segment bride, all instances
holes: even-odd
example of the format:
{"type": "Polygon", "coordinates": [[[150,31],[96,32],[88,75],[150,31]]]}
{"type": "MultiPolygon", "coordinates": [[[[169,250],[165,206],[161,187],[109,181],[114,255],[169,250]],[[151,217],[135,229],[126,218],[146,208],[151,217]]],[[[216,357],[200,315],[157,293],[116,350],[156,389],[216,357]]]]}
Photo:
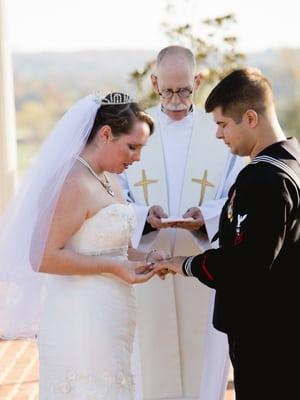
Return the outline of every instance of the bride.
{"type": "Polygon", "coordinates": [[[4,226],[0,239],[0,336],[7,339],[32,337],[37,336],[40,361],[40,400],[90,400],[94,399],[117,400],[130,400],[134,398],[134,387],[130,364],[135,325],[135,300],[133,284],[145,282],[154,275],[148,263],[165,258],[164,253],[152,251],[148,255],[130,247],[130,236],[135,226],[134,210],[125,201],[113,173],[121,173],[140,157],[141,151],[153,131],[153,122],[150,116],[141,110],[128,96],[121,93],[112,93],[102,99],[98,96],[88,96],[76,103],[60,120],[42,148],[26,178],[19,194],[3,220],[4,226]]]}

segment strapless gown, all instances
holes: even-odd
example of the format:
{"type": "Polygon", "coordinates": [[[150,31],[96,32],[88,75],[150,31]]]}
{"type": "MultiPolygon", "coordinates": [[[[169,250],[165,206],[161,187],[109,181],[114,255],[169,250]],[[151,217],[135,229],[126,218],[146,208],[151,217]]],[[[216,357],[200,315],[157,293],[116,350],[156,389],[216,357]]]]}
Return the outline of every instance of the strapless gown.
{"type": "MultiPolygon", "coordinates": [[[[45,304],[39,327],[38,342],[40,362],[40,400],[132,400],[134,396],[134,385],[130,362],[133,344],[136,316],[136,306],[133,286],[110,274],[87,276],[65,276],[49,274],[46,278],[45,304]]],[[[113,204],[102,209],[94,216],[86,220],[80,229],[68,242],[67,247],[78,253],[86,255],[108,255],[126,260],[129,240],[135,225],[135,215],[131,206],[120,204],[113,204]]]]}

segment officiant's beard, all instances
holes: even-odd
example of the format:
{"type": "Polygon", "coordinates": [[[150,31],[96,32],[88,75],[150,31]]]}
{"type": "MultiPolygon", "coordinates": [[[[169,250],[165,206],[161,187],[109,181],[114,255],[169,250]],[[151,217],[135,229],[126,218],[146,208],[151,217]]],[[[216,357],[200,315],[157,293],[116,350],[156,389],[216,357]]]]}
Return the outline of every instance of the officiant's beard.
{"type": "Polygon", "coordinates": [[[183,104],[176,105],[170,104],[166,105],[162,105],[163,111],[169,111],[171,112],[176,111],[174,112],[187,111],[188,109],[188,107],[183,104]]]}
{"type": "Polygon", "coordinates": [[[183,104],[175,105],[170,104],[166,106],[164,105],[162,105],[162,111],[167,114],[170,118],[176,121],[177,120],[178,121],[184,118],[185,118],[188,113],[188,108],[184,105],[183,104]]]}

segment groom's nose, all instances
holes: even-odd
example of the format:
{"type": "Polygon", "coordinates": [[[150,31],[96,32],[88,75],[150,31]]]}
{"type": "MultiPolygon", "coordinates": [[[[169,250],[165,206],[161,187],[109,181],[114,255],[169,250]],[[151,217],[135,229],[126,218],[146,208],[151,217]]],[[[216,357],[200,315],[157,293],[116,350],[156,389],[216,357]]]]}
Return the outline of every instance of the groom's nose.
{"type": "Polygon", "coordinates": [[[223,130],[224,129],[220,126],[218,126],[216,133],[216,138],[221,139],[224,137],[223,130]]]}

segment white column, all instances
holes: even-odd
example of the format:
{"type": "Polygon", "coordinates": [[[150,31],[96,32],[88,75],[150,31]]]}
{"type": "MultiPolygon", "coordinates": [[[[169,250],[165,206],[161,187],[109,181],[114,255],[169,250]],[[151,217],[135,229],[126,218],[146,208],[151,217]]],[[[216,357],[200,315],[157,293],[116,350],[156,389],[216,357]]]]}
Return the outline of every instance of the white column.
{"type": "Polygon", "coordinates": [[[17,165],[16,140],[15,110],[14,99],[14,92],[11,61],[10,54],[8,50],[8,42],[6,29],[5,10],[5,0],[0,0],[0,216],[12,196],[15,190],[17,165]]]}

